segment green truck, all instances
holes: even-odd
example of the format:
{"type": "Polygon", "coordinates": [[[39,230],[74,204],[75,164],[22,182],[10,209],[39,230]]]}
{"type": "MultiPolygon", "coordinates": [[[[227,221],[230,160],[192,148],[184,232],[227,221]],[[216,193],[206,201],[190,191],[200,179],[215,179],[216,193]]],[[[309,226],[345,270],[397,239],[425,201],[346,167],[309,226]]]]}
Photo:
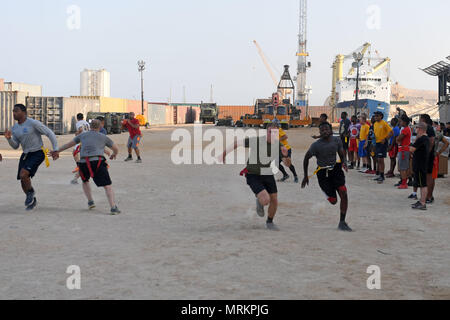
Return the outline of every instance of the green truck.
{"type": "Polygon", "coordinates": [[[200,122],[204,124],[208,122],[215,123],[218,119],[218,108],[216,103],[201,103],[200,106],[200,122]]]}
{"type": "Polygon", "coordinates": [[[105,122],[104,127],[106,130],[108,134],[119,134],[122,132],[121,127],[123,119],[125,118],[127,114],[117,113],[92,112],[88,112],[86,121],[87,120],[89,122],[94,119],[95,119],[100,116],[105,118],[105,122]]]}

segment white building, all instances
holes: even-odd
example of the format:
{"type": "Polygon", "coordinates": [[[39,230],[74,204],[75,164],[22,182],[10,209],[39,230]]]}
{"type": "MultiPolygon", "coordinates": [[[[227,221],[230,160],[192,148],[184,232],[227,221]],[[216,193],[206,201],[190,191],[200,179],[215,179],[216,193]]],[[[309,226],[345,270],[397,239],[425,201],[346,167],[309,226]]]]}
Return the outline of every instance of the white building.
{"type": "Polygon", "coordinates": [[[81,72],[80,91],[80,96],[91,96],[110,97],[110,73],[104,69],[98,70],[92,70],[86,69],[81,72]]]}
{"type": "Polygon", "coordinates": [[[3,86],[3,90],[6,91],[17,91],[26,93],[27,96],[33,96],[35,97],[42,96],[42,86],[15,82],[4,82],[3,86]]]}

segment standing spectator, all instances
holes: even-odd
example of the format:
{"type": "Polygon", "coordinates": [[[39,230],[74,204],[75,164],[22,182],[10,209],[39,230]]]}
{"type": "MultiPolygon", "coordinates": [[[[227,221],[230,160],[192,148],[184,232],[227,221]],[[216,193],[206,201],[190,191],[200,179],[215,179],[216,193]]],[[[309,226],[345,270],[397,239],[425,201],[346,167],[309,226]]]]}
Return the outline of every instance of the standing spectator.
{"type": "Polygon", "coordinates": [[[411,138],[412,134],[411,130],[409,126],[410,121],[408,117],[404,115],[401,117],[400,122],[401,129],[400,133],[397,138],[398,148],[398,166],[400,173],[401,177],[401,181],[395,186],[401,189],[408,189],[408,183],[407,185],[408,176],[408,172],[410,168],[410,154],[409,147],[411,143],[411,138]]]}
{"type": "Polygon", "coordinates": [[[448,122],[447,121],[446,126],[444,133],[445,136],[450,137],[450,122],[448,122]]]}
{"type": "Polygon", "coordinates": [[[361,124],[357,123],[357,118],[356,116],[352,116],[351,121],[351,125],[350,123],[349,130],[350,142],[348,151],[349,153],[350,167],[349,165],[348,169],[354,169],[356,165],[356,161],[360,161],[358,154],[358,145],[357,140],[359,137],[360,132],[361,124]]]}
{"type": "Polygon", "coordinates": [[[358,154],[361,159],[362,159],[363,163],[363,167],[360,172],[362,173],[366,173],[369,169],[370,156],[369,155],[365,148],[366,143],[368,139],[368,136],[370,127],[368,123],[367,122],[367,115],[363,113],[360,117],[360,123],[361,125],[359,139],[360,140],[358,150],[358,154]]]}
{"type": "Polygon", "coordinates": [[[388,143],[389,139],[393,136],[393,131],[387,122],[383,120],[384,114],[378,111],[375,114],[374,132],[376,141],[376,153],[379,176],[374,179],[376,181],[380,184],[384,182],[385,178],[384,172],[385,166],[384,160],[387,156],[388,143]]]}
{"type": "Polygon", "coordinates": [[[427,192],[427,171],[428,167],[430,139],[427,135],[427,126],[424,122],[420,122],[416,127],[417,133],[417,137],[415,142],[410,148],[410,152],[413,153],[413,162],[414,182],[414,186],[421,189],[421,199],[411,206],[414,209],[423,210],[427,210],[426,204],[427,192]]]}
{"type": "Polygon", "coordinates": [[[393,131],[393,135],[390,140],[389,147],[388,152],[389,150],[390,164],[390,169],[386,175],[387,178],[391,178],[395,177],[394,171],[397,163],[398,145],[396,140],[400,133],[400,128],[398,127],[399,119],[397,118],[392,118],[391,121],[391,126],[393,131]]]}
{"type": "Polygon", "coordinates": [[[339,129],[339,133],[343,146],[345,155],[347,159],[347,157],[349,145],[349,128],[351,123],[346,112],[342,112],[341,117],[341,119],[339,129]]]}

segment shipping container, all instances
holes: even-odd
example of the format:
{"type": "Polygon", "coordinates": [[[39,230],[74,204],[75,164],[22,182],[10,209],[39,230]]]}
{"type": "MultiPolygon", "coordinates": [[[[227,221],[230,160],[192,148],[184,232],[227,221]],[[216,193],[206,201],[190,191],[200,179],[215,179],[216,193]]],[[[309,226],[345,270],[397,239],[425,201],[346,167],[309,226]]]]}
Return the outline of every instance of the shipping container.
{"type": "Polygon", "coordinates": [[[125,99],[118,98],[100,97],[99,96],[100,104],[100,112],[109,112],[126,113],[127,111],[127,103],[125,99]]]}
{"type": "MultiPolygon", "coordinates": [[[[310,106],[309,105],[308,110],[309,117],[314,118],[319,118],[322,113],[324,113],[328,115],[330,123],[332,121],[333,115],[333,108],[329,106],[310,106]]],[[[300,107],[296,107],[301,110],[301,118],[303,119],[306,115],[306,109],[305,105],[300,107]]]]}
{"type": "Polygon", "coordinates": [[[73,97],[68,98],[60,97],[26,97],[26,104],[29,117],[38,120],[51,129],[54,133],[59,135],[73,133],[76,131],[75,125],[77,121],[75,116],[79,113],[82,113],[86,117],[88,112],[100,112],[100,103],[98,99],[94,99],[73,97]]]}
{"type": "MultiPolygon", "coordinates": [[[[134,112],[136,116],[137,115],[141,115],[142,113],[142,101],[140,100],[126,100],[126,112],[134,112]]],[[[148,104],[145,100],[144,102],[144,114],[147,114],[147,106],[148,104]]]]}
{"type": "Polygon", "coordinates": [[[148,107],[148,122],[149,122],[151,126],[156,125],[164,125],[169,124],[165,121],[167,121],[166,113],[168,110],[167,105],[149,104],[148,107]]]}
{"type": "Polygon", "coordinates": [[[13,109],[15,104],[26,104],[26,93],[20,92],[2,91],[0,94],[0,133],[4,133],[7,129],[11,129],[14,124],[13,109]]]}
{"type": "Polygon", "coordinates": [[[166,108],[166,115],[165,124],[168,125],[173,125],[175,124],[174,119],[174,113],[175,107],[170,105],[167,105],[166,108]]]}
{"type": "Polygon", "coordinates": [[[42,96],[42,86],[38,85],[34,85],[21,83],[13,82],[4,82],[4,91],[14,91],[25,92],[27,96],[42,96]]]}
{"type": "Polygon", "coordinates": [[[240,120],[241,116],[245,116],[247,114],[253,114],[254,112],[254,106],[218,106],[219,111],[218,115],[219,119],[223,119],[227,117],[232,117],[234,122],[235,121],[240,120]]]}

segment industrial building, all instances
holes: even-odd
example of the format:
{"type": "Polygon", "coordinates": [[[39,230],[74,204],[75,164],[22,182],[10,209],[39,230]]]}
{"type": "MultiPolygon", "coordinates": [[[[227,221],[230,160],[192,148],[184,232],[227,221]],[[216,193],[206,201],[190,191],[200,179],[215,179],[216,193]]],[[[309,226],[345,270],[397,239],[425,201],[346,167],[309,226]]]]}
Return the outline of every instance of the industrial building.
{"type": "Polygon", "coordinates": [[[80,96],[89,96],[110,97],[110,73],[104,69],[98,70],[94,70],[86,69],[81,72],[80,77],[80,96]]]}

